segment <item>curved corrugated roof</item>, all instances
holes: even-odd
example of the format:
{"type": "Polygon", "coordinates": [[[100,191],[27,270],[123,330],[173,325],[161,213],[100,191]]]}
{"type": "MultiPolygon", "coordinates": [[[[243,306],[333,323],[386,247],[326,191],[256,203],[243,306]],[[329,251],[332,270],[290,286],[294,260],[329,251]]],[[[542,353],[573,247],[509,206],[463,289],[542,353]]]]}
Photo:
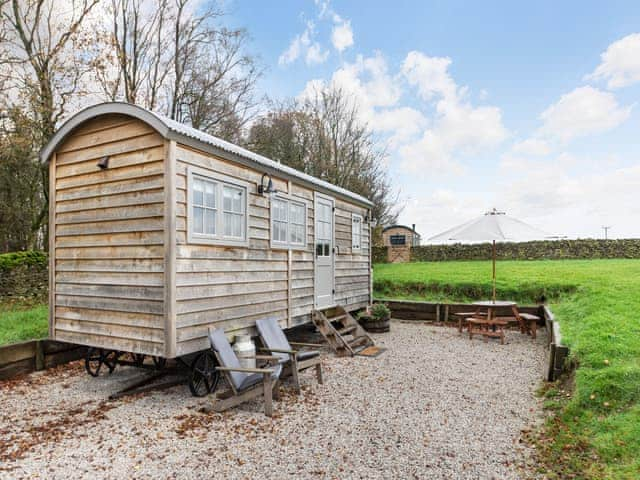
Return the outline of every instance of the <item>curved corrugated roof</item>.
{"type": "Polygon", "coordinates": [[[334,193],[371,207],[372,203],[364,197],[320,179],[312,176],[226,141],[136,105],[120,102],[109,102],[95,105],[87,108],[74,115],[61,126],[41,151],[40,156],[42,162],[47,162],[55,150],[67,137],[71,132],[81,124],[95,117],[108,114],[122,114],[136,118],[149,124],[165,138],[219,155],[222,151],[232,155],[232,159],[270,172],[277,175],[278,173],[325,191],[334,193]]]}

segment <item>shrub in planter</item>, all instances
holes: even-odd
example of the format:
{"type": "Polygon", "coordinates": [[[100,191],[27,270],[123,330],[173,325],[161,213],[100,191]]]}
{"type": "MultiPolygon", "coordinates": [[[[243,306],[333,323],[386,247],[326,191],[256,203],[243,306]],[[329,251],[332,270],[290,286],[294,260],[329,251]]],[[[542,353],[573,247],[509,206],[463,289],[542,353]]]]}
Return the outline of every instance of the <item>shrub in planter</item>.
{"type": "Polygon", "coordinates": [[[360,323],[366,331],[376,333],[388,332],[390,329],[390,322],[391,312],[387,305],[380,303],[368,307],[357,316],[360,323]]]}

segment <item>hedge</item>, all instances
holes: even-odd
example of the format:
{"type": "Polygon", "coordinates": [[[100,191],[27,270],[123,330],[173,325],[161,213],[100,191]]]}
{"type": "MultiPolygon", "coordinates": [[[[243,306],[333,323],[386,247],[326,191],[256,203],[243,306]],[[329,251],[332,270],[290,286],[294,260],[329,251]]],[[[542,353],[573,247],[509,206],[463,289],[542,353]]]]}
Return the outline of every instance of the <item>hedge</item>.
{"type": "Polygon", "coordinates": [[[39,251],[23,251],[3,254],[0,254],[0,300],[23,298],[35,299],[41,301],[45,301],[48,293],[48,256],[45,252],[39,251]]]}
{"type": "MultiPolygon", "coordinates": [[[[537,241],[518,243],[499,243],[497,247],[497,258],[517,260],[568,259],[625,258],[640,258],[640,239],[603,240],[599,239],[579,239],[571,240],[537,241]]],[[[425,245],[411,248],[411,261],[417,262],[463,260],[491,260],[492,251],[490,243],[479,244],[425,245]]],[[[373,247],[373,263],[386,263],[386,247],[373,247]]]]}

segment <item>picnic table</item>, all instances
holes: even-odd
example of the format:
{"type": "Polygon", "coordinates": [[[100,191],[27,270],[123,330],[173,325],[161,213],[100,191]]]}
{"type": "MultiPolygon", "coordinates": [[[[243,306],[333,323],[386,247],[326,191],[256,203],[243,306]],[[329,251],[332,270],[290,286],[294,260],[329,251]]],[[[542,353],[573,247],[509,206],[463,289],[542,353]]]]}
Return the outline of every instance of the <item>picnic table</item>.
{"type": "MultiPolygon", "coordinates": [[[[470,339],[475,334],[482,334],[486,341],[488,337],[500,338],[502,344],[504,341],[504,328],[510,323],[518,322],[521,332],[531,334],[534,340],[536,337],[536,330],[538,317],[534,315],[520,313],[516,302],[512,301],[491,301],[479,301],[471,303],[477,310],[466,320],[470,339]],[[513,316],[498,316],[499,309],[509,309],[513,316]]],[[[462,323],[460,320],[459,329],[462,332],[462,323]]]]}

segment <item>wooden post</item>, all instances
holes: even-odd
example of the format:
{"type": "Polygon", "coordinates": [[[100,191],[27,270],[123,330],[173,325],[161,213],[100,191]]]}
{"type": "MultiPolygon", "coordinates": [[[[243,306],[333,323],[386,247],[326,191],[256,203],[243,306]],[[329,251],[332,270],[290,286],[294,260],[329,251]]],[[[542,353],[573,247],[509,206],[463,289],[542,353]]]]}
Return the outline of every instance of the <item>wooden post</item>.
{"type": "Polygon", "coordinates": [[[287,275],[287,325],[290,329],[292,326],[292,309],[293,305],[292,288],[292,258],[293,254],[291,249],[288,249],[287,270],[288,274],[287,275]]]}
{"type": "Polygon", "coordinates": [[[50,159],[49,170],[49,261],[49,338],[55,338],[55,304],[56,300],[55,291],[55,277],[56,255],[55,251],[56,239],[56,217],[55,213],[56,207],[56,164],[57,160],[55,152],[50,159]]]}
{"type": "Polygon", "coordinates": [[[492,297],[494,303],[496,300],[496,243],[494,239],[493,241],[493,248],[492,246],[493,254],[493,271],[492,275],[493,285],[493,290],[492,297]]]}
{"type": "MultiPolygon", "coordinates": [[[[292,327],[292,307],[293,303],[292,290],[292,270],[293,253],[290,247],[287,251],[287,327],[290,328],[292,327]]],[[[287,183],[287,192],[290,197],[292,194],[292,183],[290,179],[287,183]]],[[[305,236],[308,234],[305,232],[305,236]]]]}
{"type": "Polygon", "coordinates": [[[43,340],[36,340],[35,345],[35,370],[37,371],[44,370],[45,366],[44,349],[43,340]]]}
{"type": "Polygon", "coordinates": [[[165,143],[164,190],[164,312],[165,316],[164,329],[165,346],[164,351],[167,358],[175,358],[177,345],[176,338],[176,220],[176,199],[177,195],[176,184],[176,154],[177,146],[174,140],[165,143]]]}

